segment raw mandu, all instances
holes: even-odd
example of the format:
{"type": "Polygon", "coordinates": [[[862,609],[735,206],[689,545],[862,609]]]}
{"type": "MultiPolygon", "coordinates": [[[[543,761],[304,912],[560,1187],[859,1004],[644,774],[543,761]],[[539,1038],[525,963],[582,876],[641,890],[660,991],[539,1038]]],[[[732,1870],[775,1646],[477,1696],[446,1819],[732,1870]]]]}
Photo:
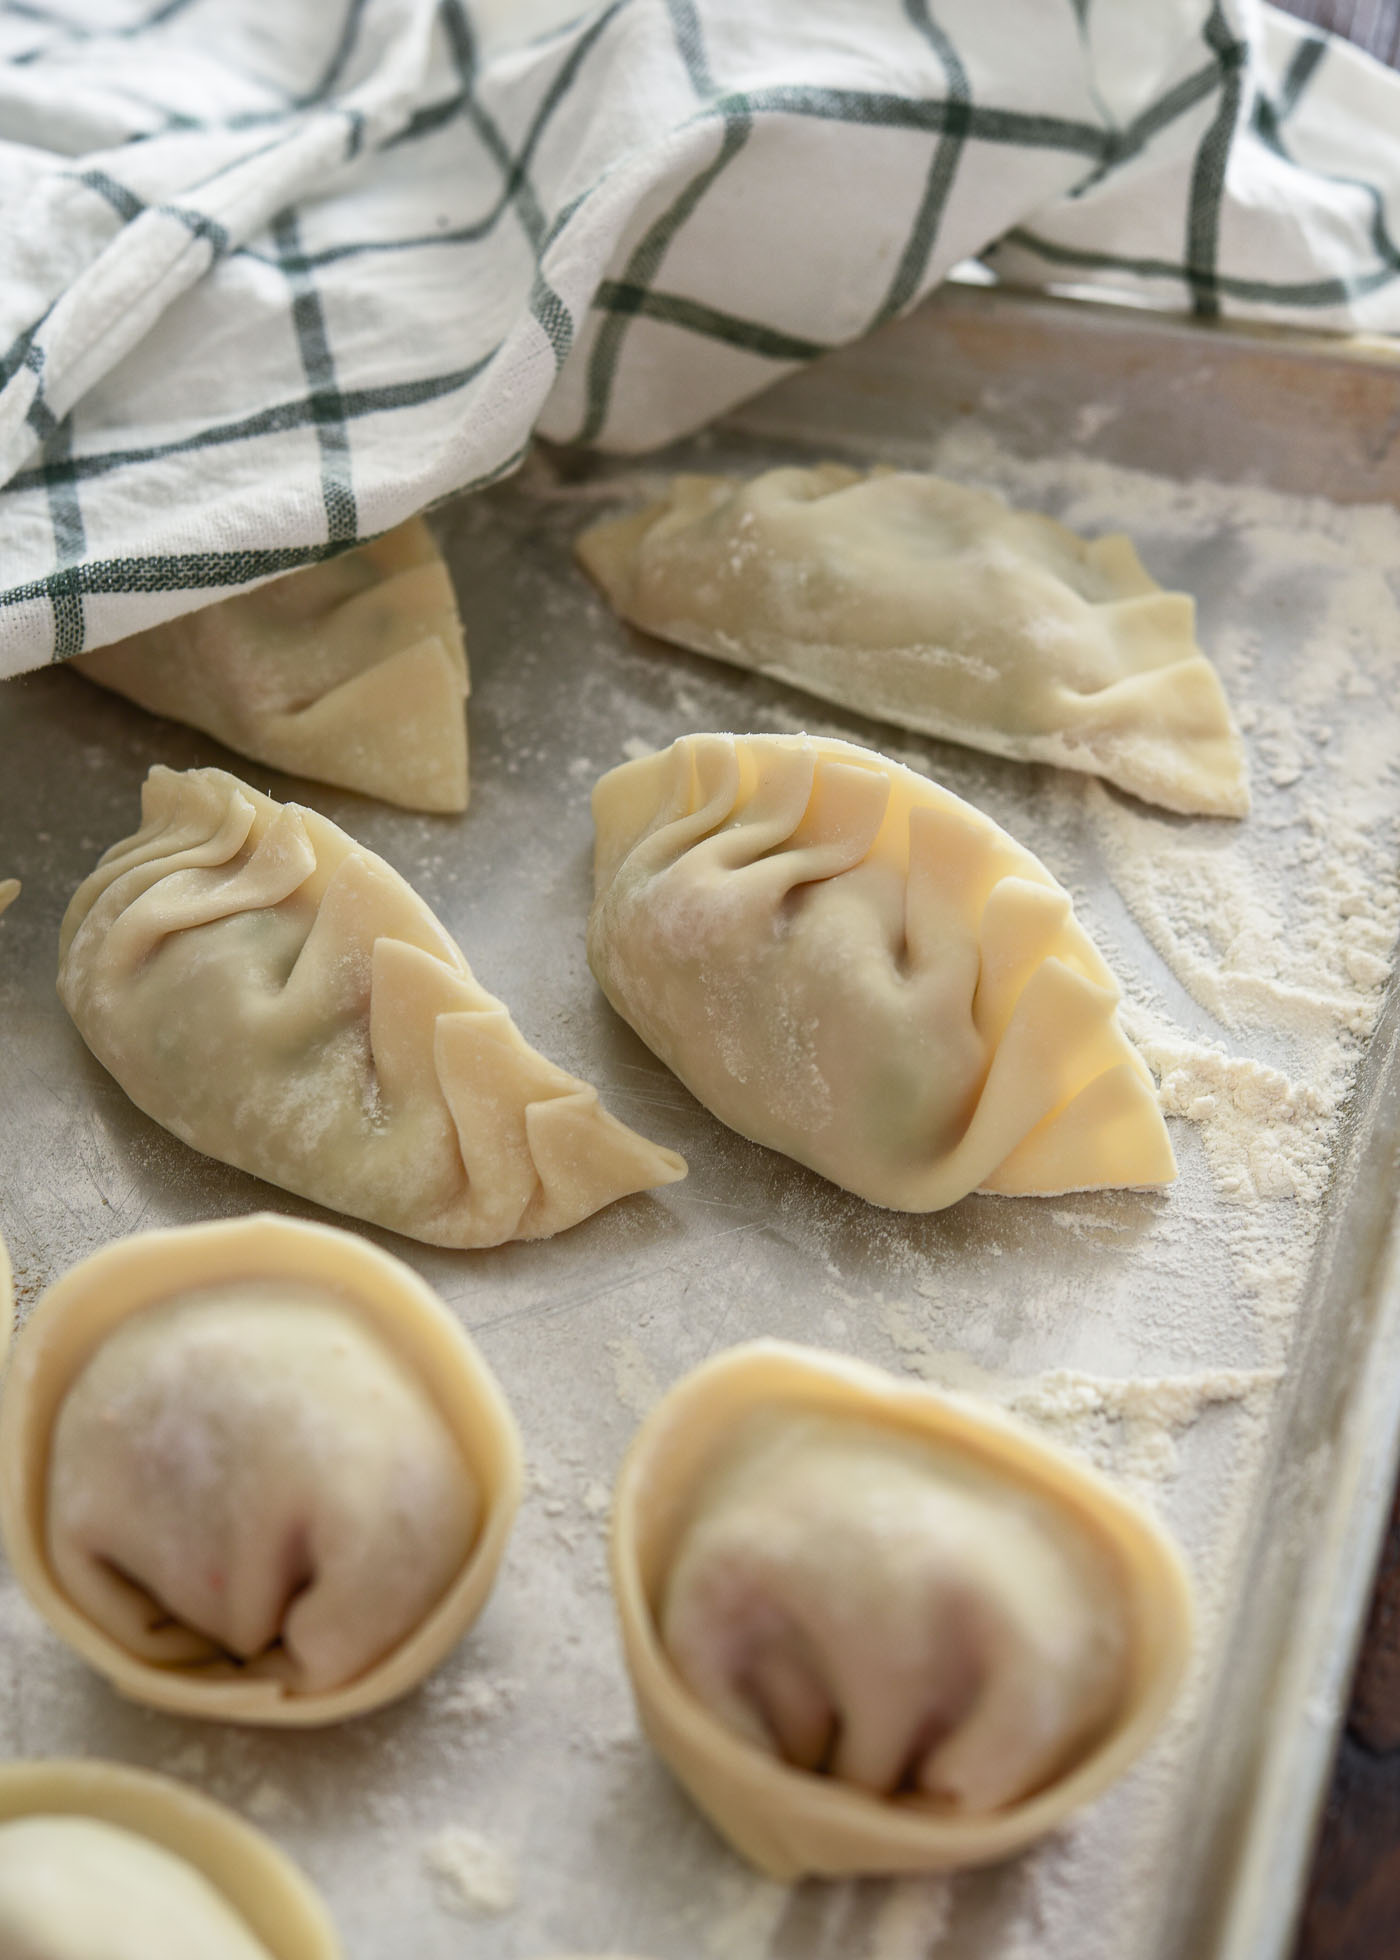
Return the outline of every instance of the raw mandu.
{"type": "Polygon", "coordinates": [[[307,1727],[361,1714],[411,1690],[445,1657],[484,1608],[510,1534],[523,1476],[518,1432],[498,1384],[457,1320],[412,1269],[355,1233],[267,1214],[133,1235],[113,1242],[66,1272],[39,1301],[17,1342],[0,1401],[0,1530],[11,1569],[53,1629],[130,1698],[186,1716],[307,1727]]]}
{"type": "Polygon", "coordinates": [[[1013,511],[997,496],[920,473],[826,466],[776,469],[751,481],[691,475],[675,477],[666,500],[590,528],[577,541],[578,556],[624,618],[662,638],[773,676],[845,707],[993,753],[1088,771],[1175,812],[1241,817],[1250,809],[1245,756],[1217,674],[1196,643],[1192,598],[1165,591],[1149,576],[1125,535],[1085,541],[1047,516],[1013,511]]]}
{"type": "Polygon", "coordinates": [[[274,1960],[268,1949],[204,1876],[171,1852],[137,1834],[91,1817],[33,1816],[0,1823],[0,1954],[19,1960],[195,1960],[274,1960]]]}
{"type": "Polygon", "coordinates": [[[357,1679],[420,1625],[464,1566],[481,1527],[482,1490],[424,1383],[332,1290],[299,1282],[245,1280],[176,1294],[131,1317],[102,1341],[66,1390],[51,1431],[47,1467],[46,1546],[51,1573],[74,1606],[134,1655],[165,1668],[196,1668],[233,1658],[300,1695],[324,1694],[357,1679]]]}
{"type": "Polygon", "coordinates": [[[547,1236],[575,1224],[614,1199],[683,1177],[684,1160],[636,1135],[602,1109],[595,1089],[547,1061],[523,1039],[504,1005],[476,982],[464,957],[421,899],[392,868],[311,809],[279,804],[223,771],[155,768],[142,789],[142,829],[110,849],[70,902],[61,933],[59,993],[87,1044],[139,1107],[196,1149],[326,1206],[433,1244],[466,1248],[547,1236]]]}
{"type": "Polygon", "coordinates": [[[590,965],[612,1005],[709,1110],[742,1134],[785,1153],[880,1206],[922,1212],[950,1205],[971,1191],[1047,1195],[1091,1188],[1165,1185],[1176,1167],[1149,1071],[1117,1024],[1118,985],[1073,915],[1070,898],[1040,862],[979,811],[913,771],[850,743],[797,736],[704,734],[610,771],[594,789],[596,897],[587,932],[590,965]]]}
{"type": "Polygon", "coordinates": [[[6,1905],[0,1909],[0,1950],[11,1960],[130,1960],[231,1960],[249,1960],[343,1960],[343,1950],[323,1903],[301,1873],[274,1844],[228,1809],[169,1777],[87,1757],[79,1759],[12,1759],[0,1764],[0,1838],[9,1848],[0,1856],[6,1905]],[[25,1928],[43,1927],[37,1944],[14,1946],[5,1938],[16,1917],[25,1928]],[[84,1908],[101,1900],[106,1915],[85,1916],[84,1908]],[[242,1933],[241,1941],[228,1946],[230,1920],[242,1933]],[[103,1836],[71,1833],[66,1827],[92,1827],[103,1836]],[[91,1934],[96,1944],[62,1944],[91,1934]],[[171,1867],[184,1878],[177,1888],[170,1884],[171,1867]],[[209,1912],[211,1896],[221,1911],[209,1912]]]}
{"type": "Polygon", "coordinates": [[[797,1768],[824,1772],[881,1796],[912,1790],[967,1813],[990,1812],[1023,1798],[1082,1757],[1105,1731],[1123,1695],[1128,1636],[1120,1573],[1108,1550],[1075,1516],[999,1479],[973,1460],[856,1418],[761,1410],[739,1425],[697,1497],[658,1608],[662,1646],[690,1690],[732,1731],[797,1768]]]}
{"type": "Polygon", "coordinates": [[[468,804],[466,648],[450,577],[426,524],[417,518],[340,556],[158,626],[73,660],[78,671],[154,713],[190,724],[257,762],[417,810],[458,813],[468,804]]]}
{"type": "Polygon", "coordinates": [[[1107,1788],[1145,1748],[1173,1703],[1190,1656],[1193,1613],[1181,1555],[1150,1515],[1077,1460],[1041,1442],[997,1412],[836,1355],[763,1340],[715,1356],[674,1386],[650,1413],[625,1458],[613,1504],[612,1574],[627,1663],[647,1735],[706,1814],[741,1854],[775,1878],[934,1870],[994,1862],[1026,1847],[1107,1788]]]}

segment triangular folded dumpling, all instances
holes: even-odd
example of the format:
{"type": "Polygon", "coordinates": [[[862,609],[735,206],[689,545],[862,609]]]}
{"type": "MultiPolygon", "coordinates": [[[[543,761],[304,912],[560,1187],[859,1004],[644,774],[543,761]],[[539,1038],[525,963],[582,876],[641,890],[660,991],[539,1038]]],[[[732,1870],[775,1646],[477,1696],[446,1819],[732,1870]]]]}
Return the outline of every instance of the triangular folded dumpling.
{"type": "Polygon", "coordinates": [[[468,793],[465,705],[468,677],[462,628],[448,571],[425,523],[417,518],[371,542],[332,559],[74,659],[80,672],[153,712],[190,724],[257,762],[414,809],[450,813],[466,808],[468,793]]]}
{"type": "Polygon", "coordinates": [[[223,771],[153,769],[143,789],[143,828],[110,850],[71,901],[62,929],[59,992],[87,1044],[138,1106],[197,1149],[324,1205],[437,1245],[468,1247],[547,1236],[578,1222],[617,1197],[683,1177],[684,1161],[632,1132],[602,1109],[595,1089],[549,1062],[523,1039],[504,1005],[476,982],[463,955],[420,898],[392,868],[311,809],[279,804],[223,771]]]}
{"type": "Polygon", "coordinates": [[[594,789],[596,895],[588,933],[589,962],[611,1004],[708,1109],[744,1135],[785,1153],[876,1204],[915,1212],[940,1209],[974,1190],[1030,1195],[1171,1182],[1176,1167],[1149,1071],[1117,1023],[1118,985],[1074,916],[1069,897],[1039,861],[979,811],[917,773],[850,743],[797,736],[701,734],[610,771],[594,789]]]}
{"type": "Polygon", "coordinates": [[[997,496],[921,473],[826,466],[775,469],[751,481],[686,475],[675,478],[665,501],[591,527],[577,541],[578,556],[622,616],[659,637],[764,673],[854,710],[993,753],[1088,771],[1171,811],[1239,817],[1250,808],[1244,752],[1217,674],[1194,640],[1194,601],[1157,585],[1121,534],[1087,542],[1047,516],[1013,511],[997,496]]]}

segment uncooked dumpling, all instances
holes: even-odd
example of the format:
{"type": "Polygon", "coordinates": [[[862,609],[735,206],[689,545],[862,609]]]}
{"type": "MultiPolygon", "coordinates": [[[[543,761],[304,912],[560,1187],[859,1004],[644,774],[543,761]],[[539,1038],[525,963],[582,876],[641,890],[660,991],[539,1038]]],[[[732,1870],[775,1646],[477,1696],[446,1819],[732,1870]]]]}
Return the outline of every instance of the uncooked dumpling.
{"type": "Polygon", "coordinates": [[[613,1565],[624,1643],[644,1723],[660,1752],[735,1848],[775,1876],[909,1870],[994,1860],[1032,1840],[1107,1785],[1146,1744],[1176,1692],[1190,1647],[1190,1595],[1178,1555],[1152,1520],[1093,1473],[993,1414],[829,1355],[762,1341],[708,1362],[669,1393],[648,1418],[625,1463],[615,1502],[613,1565]]]}
{"type": "Polygon", "coordinates": [[[596,896],[587,934],[590,964],[610,1002],[704,1105],[731,1126],[884,1207],[929,1212],[975,1190],[1030,1195],[1170,1182],[1176,1169],[1149,1072],[1117,1024],[1118,985],[1074,917],[1069,897],[1039,861],[981,813],[915,772],[851,744],[805,737],[697,735],[609,772],[594,790],[596,896]]]}
{"type": "Polygon", "coordinates": [[[0,1952],[9,1960],[195,1960],[271,1960],[269,1952],[208,1881],[186,1863],[136,1834],[90,1818],[35,1816],[0,1824],[0,1952]]]}
{"type": "Polygon", "coordinates": [[[997,496],[919,473],[826,466],[776,469],[752,480],[677,476],[665,501],[588,529],[577,542],[579,557],[621,615],[654,635],[768,674],[859,712],[998,754],[1089,771],[1169,810],[1239,817],[1250,807],[1245,758],[1218,676],[1195,641],[1194,604],[1186,594],[1165,592],[1144,569],[1131,542],[1120,534],[1088,542],[1046,516],[1012,511],[997,496]]]}
{"type": "Polygon", "coordinates": [[[90,1758],[71,1760],[13,1760],[0,1765],[0,1952],[6,1960],[343,1960],[339,1939],[317,1894],[283,1852],[232,1812],[171,1778],[90,1758]]]}
{"type": "Polygon", "coordinates": [[[127,1693],[190,1713],[261,1721],[324,1722],[401,1694],[447,1651],[485,1601],[518,1498],[519,1450],[508,1410],[478,1353],[428,1289],[400,1263],[340,1231],[266,1217],[146,1235],[114,1245],[74,1269],[39,1304],[18,1344],[0,1411],[0,1457],[6,1482],[0,1516],[16,1573],[49,1619],[127,1693]]]}
{"type": "Polygon", "coordinates": [[[1122,1695],[1127,1634],[1118,1573],[1107,1551],[1068,1515],[957,1454],[852,1417],[769,1412],[753,1415],[727,1439],[724,1461],[700,1492],[666,1583],[658,1614],[662,1643],[682,1680],[734,1732],[796,1767],[825,1773],[882,1796],[911,1790],[970,1813],[992,1811],[1028,1795],[1084,1753],[1105,1731],[1122,1695]],[[851,1602],[860,1602],[859,1628],[852,1625],[851,1602]]]}
{"type": "Polygon", "coordinates": [[[255,761],[403,806],[433,812],[460,812],[468,801],[465,644],[450,577],[426,524],[417,519],[339,556],[73,659],[77,670],[153,712],[192,725],[255,761]]]}
{"type": "Polygon", "coordinates": [[[523,1039],[505,1006],[477,983],[457,946],[399,874],[313,810],[277,803],[218,769],[173,772],[157,766],[143,787],[141,831],[110,849],[70,903],[61,934],[59,993],[88,1045],[137,1105],[195,1148],[326,1206],[435,1244],[466,1248],[547,1236],[574,1224],[618,1197],[682,1177],[684,1161],[638,1136],[600,1108],[596,1090],[547,1061],[523,1039]]]}

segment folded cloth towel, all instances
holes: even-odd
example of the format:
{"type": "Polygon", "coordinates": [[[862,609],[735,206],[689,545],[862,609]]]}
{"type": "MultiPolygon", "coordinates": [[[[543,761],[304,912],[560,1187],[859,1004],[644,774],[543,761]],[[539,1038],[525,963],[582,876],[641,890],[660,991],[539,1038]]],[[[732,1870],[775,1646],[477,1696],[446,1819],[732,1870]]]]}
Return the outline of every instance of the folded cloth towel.
{"type": "Polygon", "coordinates": [[[1085,282],[1214,314],[1400,330],[1400,80],[1364,54],[1248,0],[608,0],[561,22],[556,0],[18,0],[0,7],[0,348],[0,675],[94,647],[375,535],[451,492],[495,479],[518,463],[532,434],[634,452],[693,429],[798,364],[906,309],[970,255],[1021,283],[1085,282]]]}

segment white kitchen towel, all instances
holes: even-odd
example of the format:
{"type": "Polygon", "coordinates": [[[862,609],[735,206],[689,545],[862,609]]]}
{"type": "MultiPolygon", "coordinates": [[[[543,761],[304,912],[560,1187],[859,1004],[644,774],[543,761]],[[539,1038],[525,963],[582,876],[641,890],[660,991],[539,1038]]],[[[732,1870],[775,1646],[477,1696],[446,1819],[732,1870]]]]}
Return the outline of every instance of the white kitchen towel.
{"type": "Polygon", "coordinates": [[[562,19],[559,0],[10,0],[0,18],[0,675],[110,641],[379,532],[446,495],[509,472],[537,429],[552,440],[638,451],[693,429],[799,364],[907,309],[961,260],[978,255],[1015,282],[1092,284],[1212,314],[1400,331],[1400,76],[1253,0],[613,0],[562,19]]]}

